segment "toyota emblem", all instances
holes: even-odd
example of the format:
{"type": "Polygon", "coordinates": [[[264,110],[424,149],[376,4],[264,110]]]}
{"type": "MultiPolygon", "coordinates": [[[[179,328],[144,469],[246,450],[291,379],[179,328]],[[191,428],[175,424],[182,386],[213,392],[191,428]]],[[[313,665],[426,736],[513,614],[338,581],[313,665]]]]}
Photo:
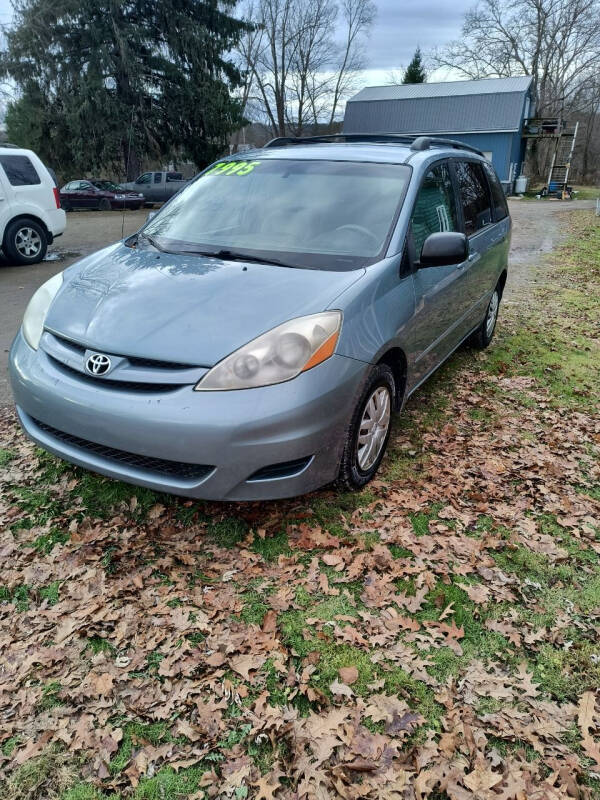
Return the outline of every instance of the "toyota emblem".
{"type": "Polygon", "coordinates": [[[111,369],[111,361],[109,357],[105,355],[97,353],[94,353],[87,358],[86,365],[86,370],[92,375],[97,376],[106,374],[111,369]]]}

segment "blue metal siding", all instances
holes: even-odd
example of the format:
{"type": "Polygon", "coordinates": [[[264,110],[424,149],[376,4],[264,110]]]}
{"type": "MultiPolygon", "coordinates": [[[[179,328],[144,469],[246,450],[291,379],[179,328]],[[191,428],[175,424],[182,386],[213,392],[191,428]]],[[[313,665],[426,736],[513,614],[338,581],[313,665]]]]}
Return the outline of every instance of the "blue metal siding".
{"type": "Polygon", "coordinates": [[[518,133],[513,133],[503,134],[499,133],[481,134],[459,134],[452,137],[459,141],[463,142],[479,149],[485,152],[492,152],[492,163],[501,181],[508,181],[510,172],[510,166],[511,160],[514,160],[512,155],[515,147],[519,147],[521,139],[518,133]]]}

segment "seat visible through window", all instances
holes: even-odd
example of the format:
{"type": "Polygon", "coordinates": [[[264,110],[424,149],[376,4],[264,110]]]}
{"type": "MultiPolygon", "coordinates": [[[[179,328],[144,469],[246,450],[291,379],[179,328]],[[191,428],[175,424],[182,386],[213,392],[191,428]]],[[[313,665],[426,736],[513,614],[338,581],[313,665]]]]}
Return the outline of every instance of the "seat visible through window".
{"type": "Polygon", "coordinates": [[[427,238],[432,233],[457,230],[457,223],[456,206],[449,169],[446,163],[437,165],[427,173],[418,195],[412,218],[412,231],[416,257],[419,259],[423,244],[427,238]]]}

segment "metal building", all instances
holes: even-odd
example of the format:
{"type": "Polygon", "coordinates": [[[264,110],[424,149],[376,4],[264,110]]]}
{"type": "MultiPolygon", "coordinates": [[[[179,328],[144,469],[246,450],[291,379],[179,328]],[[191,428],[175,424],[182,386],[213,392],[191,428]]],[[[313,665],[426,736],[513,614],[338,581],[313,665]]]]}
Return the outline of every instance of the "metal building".
{"type": "Polygon", "coordinates": [[[525,121],[534,116],[531,76],[465,81],[367,87],[347,102],[343,129],[343,133],[394,133],[439,135],[458,139],[485,152],[492,161],[499,176],[508,190],[512,190],[513,182],[521,172],[526,148],[525,121]]]}

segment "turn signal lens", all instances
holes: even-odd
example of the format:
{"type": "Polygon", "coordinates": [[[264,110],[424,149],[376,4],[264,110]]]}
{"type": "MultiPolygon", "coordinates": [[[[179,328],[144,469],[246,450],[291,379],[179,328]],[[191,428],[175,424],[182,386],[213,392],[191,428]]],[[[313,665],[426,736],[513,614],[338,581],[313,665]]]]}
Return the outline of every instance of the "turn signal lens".
{"type": "Polygon", "coordinates": [[[233,353],[210,370],[196,385],[195,391],[217,391],[252,388],[280,383],[289,380],[321,363],[333,355],[341,331],[342,315],[341,311],[329,311],[289,321],[260,336],[233,353]]]}

